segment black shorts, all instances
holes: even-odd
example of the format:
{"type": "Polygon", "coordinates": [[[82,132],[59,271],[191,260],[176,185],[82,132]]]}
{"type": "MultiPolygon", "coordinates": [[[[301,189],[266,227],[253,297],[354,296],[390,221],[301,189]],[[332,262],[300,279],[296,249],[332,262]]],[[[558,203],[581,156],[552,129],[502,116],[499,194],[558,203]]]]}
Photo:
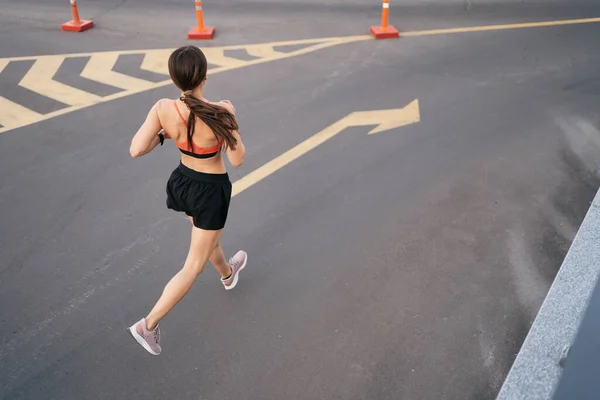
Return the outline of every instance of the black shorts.
{"type": "Polygon", "coordinates": [[[225,226],[232,192],[232,186],[228,174],[211,174],[199,172],[180,164],[171,174],[166,186],[167,198],[166,203],[168,208],[185,214],[192,217],[194,226],[206,230],[220,230],[225,226]]]}

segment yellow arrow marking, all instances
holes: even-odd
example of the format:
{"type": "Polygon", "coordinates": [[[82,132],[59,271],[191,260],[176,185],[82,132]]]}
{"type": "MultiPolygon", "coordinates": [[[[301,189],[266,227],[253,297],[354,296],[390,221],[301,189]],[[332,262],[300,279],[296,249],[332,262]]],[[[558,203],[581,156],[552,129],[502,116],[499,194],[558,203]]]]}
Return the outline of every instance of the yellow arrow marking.
{"type": "Polygon", "coordinates": [[[251,172],[233,184],[232,192],[232,196],[237,195],[313,149],[327,141],[347,128],[355,126],[363,126],[378,125],[368,133],[372,134],[401,127],[407,125],[419,122],[420,120],[419,104],[417,98],[404,108],[387,110],[367,111],[356,112],[352,113],[338,121],[277,157],[251,172]]]}
{"type": "Polygon", "coordinates": [[[399,109],[372,111],[354,112],[341,121],[348,126],[363,126],[378,125],[368,133],[370,135],[398,128],[410,124],[415,123],[420,121],[420,112],[418,99],[415,99],[400,111],[399,109]]]}
{"type": "Polygon", "coordinates": [[[98,54],[94,54],[87,63],[81,74],[82,77],[119,88],[126,90],[142,90],[147,89],[153,86],[153,82],[148,81],[123,74],[112,70],[118,59],[119,55],[118,53],[98,54]]]}
{"type": "Polygon", "coordinates": [[[44,56],[37,60],[22,79],[19,84],[21,86],[39,94],[49,97],[63,103],[71,106],[90,105],[101,100],[101,97],[75,88],[56,81],[52,79],[60,67],[64,59],[62,56],[44,56]]]}

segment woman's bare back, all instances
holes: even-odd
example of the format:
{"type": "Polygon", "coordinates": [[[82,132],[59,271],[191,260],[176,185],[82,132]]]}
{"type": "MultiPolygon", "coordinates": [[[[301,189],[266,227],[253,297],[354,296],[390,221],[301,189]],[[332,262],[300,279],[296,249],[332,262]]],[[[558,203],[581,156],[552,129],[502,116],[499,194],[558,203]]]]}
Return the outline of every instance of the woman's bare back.
{"type": "MultiPolygon", "coordinates": [[[[219,146],[219,149],[213,157],[207,158],[196,158],[182,153],[182,163],[188,167],[195,170],[207,173],[222,173],[226,172],[223,158],[221,148],[217,139],[208,125],[197,117],[195,124],[192,140],[194,147],[205,148],[214,148],[219,146]]],[[[179,100],[164,99],[159,102],[158,115],[161,124],[164,130],[179,148],[188,149],[187,127],[187,123],[190,113],[190,111],[186,105],[179,100]]],[[[224,107],[233,113],[232,107],[226,102],[208,102],[211,104],[224,107]]]]}

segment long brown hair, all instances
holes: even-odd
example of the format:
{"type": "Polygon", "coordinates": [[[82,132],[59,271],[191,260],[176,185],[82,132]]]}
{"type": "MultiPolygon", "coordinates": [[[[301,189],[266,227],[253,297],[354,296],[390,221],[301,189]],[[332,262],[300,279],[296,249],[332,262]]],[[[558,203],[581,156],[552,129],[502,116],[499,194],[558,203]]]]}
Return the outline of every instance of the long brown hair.
{"type": "Polygon", "coordinates": [[[225,141],[228,147],[235,151],[237,141],[231,132],[240,129],[235,116],[226,108],[208,103],[192,95],[192,90],[201,85],[206,77],[208,64],[205,55],[198,47],[189,45],[178,48],[170,55],[168,62],[169,74],[175,85],[184,92],[180,99],[190,110],[187,127],[188,144],[192,145],[192,137],[194,130],[196,117],[202,120],[212,131],[219,142],[225,141]]]}

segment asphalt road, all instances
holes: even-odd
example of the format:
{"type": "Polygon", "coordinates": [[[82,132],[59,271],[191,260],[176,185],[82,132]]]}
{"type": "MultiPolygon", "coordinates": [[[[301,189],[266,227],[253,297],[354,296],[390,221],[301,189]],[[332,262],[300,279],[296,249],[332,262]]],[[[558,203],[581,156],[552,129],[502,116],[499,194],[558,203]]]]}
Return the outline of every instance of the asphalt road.
{"type": "MultiPolygon", "coordinates": [[[[221,73],[209,78],[208,97],[231,99],[236,105],[248,153],[243,167],[229,170],[234,181],[352,112],[402,107],[418,98],[421,122],[368,137],[366,128],[352,127],[235,197],[222,244],[229,255],[241,248],[249,252],[249,263],[236,290],[225,293],[213,268],[207,268],[191,292],[162,323],[163,355],[152,358],[130,339],[124,329],[145,314],[186,257],[190,222],[165,207],[165,183],[179,156],[173,145],[134,161],[128,155],[128,144],[151,104],[158,98],[177,95],[173,87],[160,88],[97,105],[0,134],[0,377],[0,399],[494,399],[599,184],[595,164],[599,154],[598,103],[599,24],[579,25],[428,36],[344,44],[298,56],[221,73]]],[[[126,29],[123,22],[141,2],[79,1],[106,24],[79,36],[60,33],[51,18],[63,19],[62,2],[51,0],[30,17],[15,18],[27,5],[2,0],[0,57],[121,49],[175,47],[187,41],[172,28],[185,2],[143,1],[148,12],[126,29]],[[143,23],[159,12],[164,28],[143,23]]],[[[240,7],[217,5],[219,45],[360,34],[377,21],[378,6],[358,25],[365,2],[348,2],[330,24],[332,1],[311,11],[289,5],[277,13],[275,2],[236,2],[240,7]],[[254,25],[250,9],[264,17],[254,25]],[[280,22],[293,10],[290,24],[280,22]]],[[[432,28],[517,22],[533,20],[600,16],[600,7],[590,3],[476,4],[472,10],[445,5],[428,20],[426,10],[437,10],[435,2],[428,2],[425,10],[410,6],[415,18],[410,29],[432,28]]]]}

